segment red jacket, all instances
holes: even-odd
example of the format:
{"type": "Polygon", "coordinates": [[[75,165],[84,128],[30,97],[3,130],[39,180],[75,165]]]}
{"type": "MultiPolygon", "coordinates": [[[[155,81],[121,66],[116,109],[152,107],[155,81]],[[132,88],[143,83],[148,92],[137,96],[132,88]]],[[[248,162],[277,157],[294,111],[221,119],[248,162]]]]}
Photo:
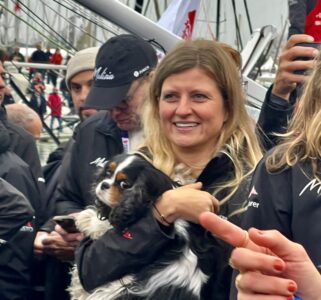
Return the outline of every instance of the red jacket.
{"type": "Polygon", "coordinates": [[[63,58],[61,54],[59,53],[55,53],[51,56],[50,63],[53,64],[60,65],[62,62],[63,58]]]}
{"type": "Polygon", "coordinates": [[[62,103],[61,98],[58,94],[54,93],[49,94],[49,95],[47,103],[51,110],[51,116],[61,116],[62,112],[62,103]]]}
{"type": "Polygon", "coordinates": [[[305,22],[305,34],[308,34],[314,37],[314,41],[316,42],[320,42],[321,40],[321,0],[317,0],[315,5],[314,7],[307,16],[305,22]]]}

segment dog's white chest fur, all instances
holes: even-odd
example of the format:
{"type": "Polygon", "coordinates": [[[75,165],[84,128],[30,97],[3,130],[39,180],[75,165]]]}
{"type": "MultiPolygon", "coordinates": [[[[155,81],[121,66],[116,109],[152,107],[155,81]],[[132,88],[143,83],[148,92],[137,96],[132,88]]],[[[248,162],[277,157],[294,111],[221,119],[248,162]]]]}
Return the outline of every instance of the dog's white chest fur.
{"type": "MultiPolygon", "coordinates": [[[[123,284],[129,284],[133,278],[131,276],[127,276],[121,280],[124,282],[116,281],[105,285],[96,289],[90,294],[85,291],[82,286],[79,279],[77,267],[74,266],[71,273],[72,274],[71,283],[68,289],[72,300],[100,300],[104,299],[106,300],[110,300],[117,296],[123,288],[123,284]]],[[[78,229],[87,237],[89,237],[94,240],[99,238],[101,236],[107,231],[112,228],[108,220],[99,220],[95,208],[88,208],[80,213],[76,218],[76,224],[78,229]]]]}

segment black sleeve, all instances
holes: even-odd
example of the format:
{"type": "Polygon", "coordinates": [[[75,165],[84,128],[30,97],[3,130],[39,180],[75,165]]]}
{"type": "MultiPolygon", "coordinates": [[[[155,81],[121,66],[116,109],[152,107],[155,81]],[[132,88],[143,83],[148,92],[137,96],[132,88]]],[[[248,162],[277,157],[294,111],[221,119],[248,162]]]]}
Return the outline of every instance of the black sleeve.
{"type": "Polygon", "coordinates": [[[8,153],[2,154],[6,160],[7,160],[8,164],[3,164],[2,172],[1,177],[12,185],[27,198],[35,211],[36,222],[37,228],[47,220],[47,217],[44,204],[42,200],[42,196],[39,191],[37,183],[32,173],[29,168],[29,166],[13,153],[8,153]]]}
{"type": "Polygon", "coordinates": [[[16,234],[19,229],[29,221],[33,220],[34,211],[29,202],[21,192],[20,192],[10,184],[4,180],[5,179],[0,178],[0,239],[6,240],[15,234],[16,234]]]}
{"type": "Polygon", "coordinates": [[[81,193],[82,190],[80,186],[78,181],[79,177],[79,168],[80,164],[85,162],[81,162],[78,156],[79,152],[78,147],[79,142],[74,141],[71,147],[70,153],[66,153],[62,162],[61,167],[60,174],[61,174],[54,200],[56,204],[56,215],[64,215],[83,210],[85,205],[83,201],[83,197],[81,193]]]}
{"type": "Polygon", "coordinates": [[[34,212],[29,202],[20,192],[7,182],[0,178],[0,263],[0,299],[4,300],[19,299],[25,299],[30,288],[31,271],[33,252],[33,243],[35,236],[35,231],[32,224],[34,212]]]}
{"type": "Polygon", "coordinates": [[[273,147],[278,143],[278,138],[274,133],[283,133],[286,131],[289,119],[290,119],[294,109],[294,105],[296,100],[296,93],[295,91],[291,94],[289,102],[274,95],[271,91],[273,86],[271,86],[268,91],[261,109],[257,124],[257,132],[264,149],[267,151],[273,147]]]}
{"type": "Polygon", "coordinates": [[[289,37],[294,34],[303,34],[304,32],[305,22],[307,14],[308,14],[307,9],[307,0],[297,0],[295,1],[288,1],[289,3],[289,20],[290,24],[289,31],[289,37]]]}
{"type": "Polygon", "coordinates": [[[112,229],[108,231],[97,240],[92,240],[88,238],[83,240],[76,252],[76,261],[81,282],[84,287],[87,291],[91,291],[99,286],[120,278],[126,275],[141,269],[144,266],[152,262],[161,252],[167,244],[173,237],[170,233],[166,233],[160,229],[160,226],[151,213],[129,227],[125,234],[112,229]]]}

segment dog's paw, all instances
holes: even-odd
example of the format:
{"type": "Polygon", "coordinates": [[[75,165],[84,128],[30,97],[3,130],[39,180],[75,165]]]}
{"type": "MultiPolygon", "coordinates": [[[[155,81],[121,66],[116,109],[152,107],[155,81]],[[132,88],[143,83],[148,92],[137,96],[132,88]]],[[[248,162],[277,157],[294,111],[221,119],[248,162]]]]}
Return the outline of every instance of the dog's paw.
{"type": "Polygon", "coordinates": [[[103,235],[105,232],[111,228],[111,226],[108,220],[101,220],[98,218],[96,209],[92,208],[89,208],[79,213],[76,218],[76,225],[80,232],[82,232],[86,237],[90,237],[92,239],[96,239],[103,235]]]}

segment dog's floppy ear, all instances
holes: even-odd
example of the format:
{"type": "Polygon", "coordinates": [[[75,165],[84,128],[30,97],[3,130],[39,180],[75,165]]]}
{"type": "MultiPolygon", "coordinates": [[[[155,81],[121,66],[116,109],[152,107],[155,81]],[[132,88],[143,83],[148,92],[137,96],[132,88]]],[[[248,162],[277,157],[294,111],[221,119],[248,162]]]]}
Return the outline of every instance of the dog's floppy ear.
{"type": "Polygon", "coordinates": [[[123,230],[133,223],[138,220],[146,214],[150,208],[150,204],[152,197],[148,194],[146,184],[138,179],[133,187],[123,191],[123,198],[118,205],[113,208],[109,216],[109,220],[111,224],[119,230],[123,230]]]}
{"type": "Polygon", "coordinates": [[[166,191],[173,188],[174,184],[174,183],[169,176],[154,167],[153,167],[147,172],[141,172],[140,177],[142,181],[146,182],[148,193],[154,197],[153,202],[153,203],[156,201],[158,197],[166,191]]]}

